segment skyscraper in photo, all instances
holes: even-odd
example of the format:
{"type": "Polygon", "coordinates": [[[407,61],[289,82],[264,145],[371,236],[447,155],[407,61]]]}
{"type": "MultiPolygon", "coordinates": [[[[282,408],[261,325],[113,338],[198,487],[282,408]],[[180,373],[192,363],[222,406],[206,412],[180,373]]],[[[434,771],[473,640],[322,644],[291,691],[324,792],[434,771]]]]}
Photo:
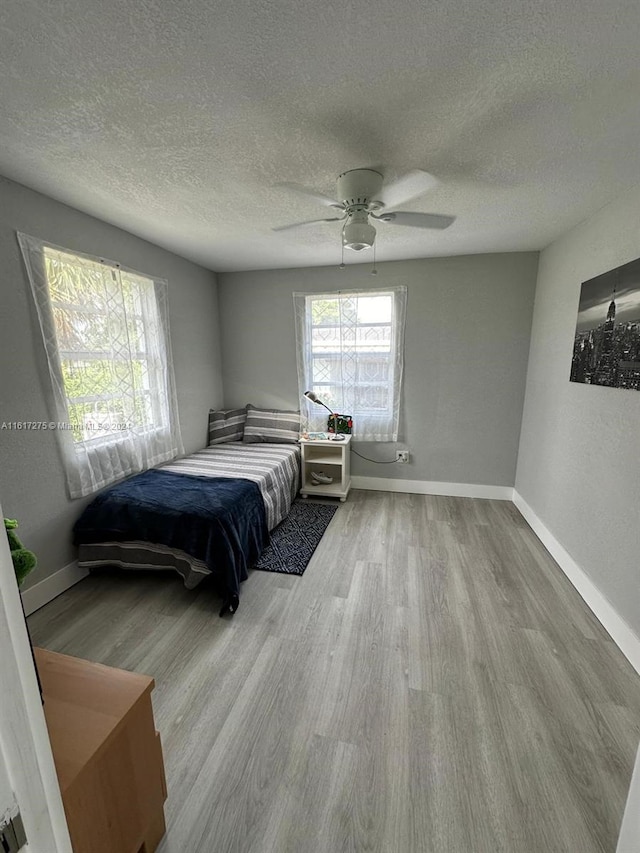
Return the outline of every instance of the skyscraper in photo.
{"type": "Polygon", "coordinates": [[[615,296],[615,288],[614,288],[605,323],[603,327],[599,353],[597,363],[594,384],[609,386],[615,385],[616,367],[616,361],[614,353],[614,336],[616,309],[615,296]]]}

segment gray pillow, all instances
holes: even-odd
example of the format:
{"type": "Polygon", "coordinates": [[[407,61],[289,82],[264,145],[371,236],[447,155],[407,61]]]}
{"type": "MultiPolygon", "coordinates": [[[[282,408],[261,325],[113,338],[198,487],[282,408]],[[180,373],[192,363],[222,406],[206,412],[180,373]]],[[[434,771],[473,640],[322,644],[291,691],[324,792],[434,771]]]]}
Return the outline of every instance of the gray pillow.
{"type": "Polygon", "coordinates": [[[246,410],[246,421],[243,440],[246,443],[297,443],[299,439],[300,427],[300,415],[298,411],[286,411],[271,409],[259,409],[248,403],[246,410]]]}
{"type": "Polygon", "coordinates": [[[220,411],[209,410],[208,441],[208,446],[235,441],[241,441],[243,437],[246,418],[246,408],[230,410],[220,411]]]}

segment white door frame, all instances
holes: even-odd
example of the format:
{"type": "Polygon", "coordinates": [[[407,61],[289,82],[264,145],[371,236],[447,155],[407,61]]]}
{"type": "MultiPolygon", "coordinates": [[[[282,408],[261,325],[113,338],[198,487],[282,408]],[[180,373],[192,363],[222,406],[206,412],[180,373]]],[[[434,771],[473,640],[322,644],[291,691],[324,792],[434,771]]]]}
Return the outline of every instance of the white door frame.
{"type": "MultiPolygon", "coordinates": [[[[27,630],[7,539],[4,529],[0,537],[0,648],[2,652],[2,688],[0,692],[0,761],[4,766],[8,780],[20,810],[28,843],[23,849],[32,853],[73,853],[68,831],[43,710],[27,630]]],[[[0,810],[4,811],[6,804],[0,804],[0,810]]]]}
{"type": "Polygon", "coordinates": [[[14,817],[17,809],[17,804],[13,790],[13,787],[10,781],[1,742],[0,743],[0,824],[5,824],[10,818],[14,817]]]}

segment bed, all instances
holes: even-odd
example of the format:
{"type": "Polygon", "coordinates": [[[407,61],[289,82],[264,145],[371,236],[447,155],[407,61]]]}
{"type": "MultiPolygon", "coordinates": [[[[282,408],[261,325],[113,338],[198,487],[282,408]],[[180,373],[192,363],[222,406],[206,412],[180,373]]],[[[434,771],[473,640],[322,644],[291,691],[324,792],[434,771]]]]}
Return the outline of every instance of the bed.
{"type": "Polygon", "coordinates": [[[236,441],[210,447],[133,477],[102,492],[85,510],[74,526],[74,542],[78,547],[78,565],[88,569],[113,565],[126,569],[173,569],[182,576],[186,587],[192,589],[206,578],[213,578],[223,599],[222,614],[237,610],[240,584],[268,542],[269,534],[288,514],[300,482],[300,454],[298,445],[267,443],[252,444],[236,441]]]}

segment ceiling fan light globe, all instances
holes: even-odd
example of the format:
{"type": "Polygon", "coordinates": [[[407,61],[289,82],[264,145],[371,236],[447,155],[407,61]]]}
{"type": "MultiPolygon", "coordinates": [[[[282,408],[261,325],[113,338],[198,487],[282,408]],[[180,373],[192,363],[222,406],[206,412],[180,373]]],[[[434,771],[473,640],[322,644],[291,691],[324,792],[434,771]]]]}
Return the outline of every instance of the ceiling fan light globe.
{"type": "Polygon", "coordinates": [[[376,236],[376,231],[374,227],[366,222],[348,222],[343,229],[343,243],[344,247],[357,251],[372,247],[376,236]]]}

